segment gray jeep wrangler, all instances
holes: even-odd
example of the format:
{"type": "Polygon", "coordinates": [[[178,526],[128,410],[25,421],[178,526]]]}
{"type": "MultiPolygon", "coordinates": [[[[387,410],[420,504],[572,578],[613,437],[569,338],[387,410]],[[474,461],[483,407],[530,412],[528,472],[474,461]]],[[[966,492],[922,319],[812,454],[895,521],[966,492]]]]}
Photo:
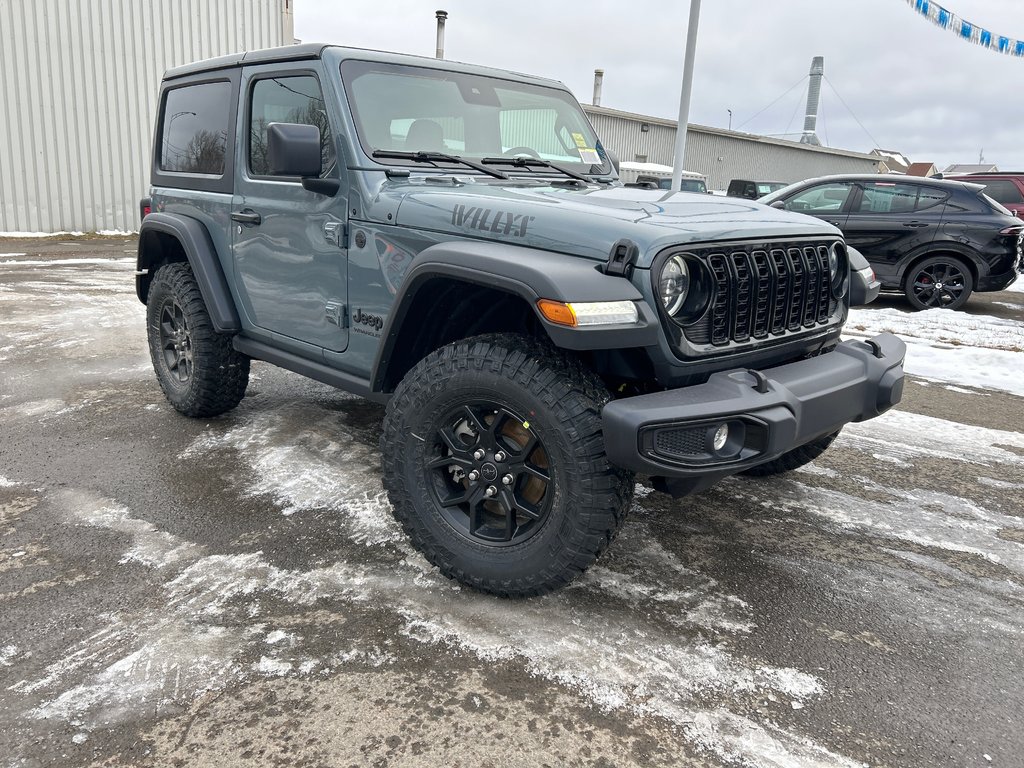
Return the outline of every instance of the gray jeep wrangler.
{"type": "Polygon", "coordinates": [[[768,475],[793,469],[821,455],[845,423],[873,418],[900,401],[905,345],[888,333],[867,341],[839,341],[850,299],[850,258],[839,231],[819,220],[741,200],[625,187],[618,182],[613,161],[570,92],[558,82],[451,62],[315,44],[225,56],[171,70],[163,78],[153,150],[150,211],[141,224],[136,288],[147,309],[149,347],[159,383],[171,404],[185,415],[205,418],[227,412],[244,398],[251,359],[262,360],[387,405],[381,441],[383,482],[399,521],[420,551],[446,575],[477,589],[505,596],[536,595],[561,587],[583,572],[612,541],[630,506],[636,472],[649,476],[657,489],[681,496],[737,473],[768,475]]]}

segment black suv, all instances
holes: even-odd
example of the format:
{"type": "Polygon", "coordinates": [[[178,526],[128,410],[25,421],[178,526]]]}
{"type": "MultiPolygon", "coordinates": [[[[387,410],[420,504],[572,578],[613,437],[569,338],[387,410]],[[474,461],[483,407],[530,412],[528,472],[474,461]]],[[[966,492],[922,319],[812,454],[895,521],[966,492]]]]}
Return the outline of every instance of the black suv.
{"type": "Polygon", "coordinates": [[[913,307],[920,309],[939,307],[958,309],[964,305],[973,291],[1000,291],[1015,281],[1021,260],[1022,221],[985,194],[980,184],[923,178],[870,175],[845,175],[816,178],[797,183],[759,199],[772,207],[813,215],[841,229],[848,244],[858,249],[869,261],[885,289],[902,290],[913,307]]]}
{"type": "Polygon", "coordinates": [[[419,550],[444,573],[475,588],[513,597],[537,594],[565,585],[606,549],[630,509],[636,471],[673,495],[696,491],[739,471],[760,476],[790,471],[823,453],[844,424],[876,417],[901,399],[905,345],[889,333],[865,340],[840,340],[856,280],[839,230],[813,219],[738,200],[619,186],[613,162],[575,98],[558,82],[447,61],[328,46],[296,45],[186,65],[164,75],[153,145],[151,207],[140,228],[136,290],[147,309],[149,347],[157,378],[170,404],[187,416],[207,418],[233,409],[245,395],[251,359],[262,360],[386,404],[381,444],[383,482],[397,518],[419,550]]]}
{"type": "Polygon", "coordinates": [[[737,179],[733,179],[728,186],[726,196],[754,200],[781,189],[787,185],[784,182],[772,181],[758,181],[737,179]]]}

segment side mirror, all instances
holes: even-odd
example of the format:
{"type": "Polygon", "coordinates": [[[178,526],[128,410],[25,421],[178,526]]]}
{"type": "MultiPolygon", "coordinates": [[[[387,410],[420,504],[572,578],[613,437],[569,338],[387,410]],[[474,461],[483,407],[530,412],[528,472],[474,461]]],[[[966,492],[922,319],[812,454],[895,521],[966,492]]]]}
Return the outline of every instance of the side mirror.
{"type": "Polygon", "coordinates": [[[787,210],[786,202],[782,200],[777,200],[770,204],[770,207],[781,210],[787,210]]]}
{"type": "Polygon", "coordinates": [[[605,151],[608,158],[611,162],[611,164],[616,174],[619,175],[620,173],[620,161],[617,154],[613,151],[606,148],[605,151]]]}
{"type": "Polygon", "coordinates": [[[318,177],[322,170],[320,129],[316,126],[303,124],[271,123],[267,126],[267,157],[271,175],[299,177],[318,177]]]}

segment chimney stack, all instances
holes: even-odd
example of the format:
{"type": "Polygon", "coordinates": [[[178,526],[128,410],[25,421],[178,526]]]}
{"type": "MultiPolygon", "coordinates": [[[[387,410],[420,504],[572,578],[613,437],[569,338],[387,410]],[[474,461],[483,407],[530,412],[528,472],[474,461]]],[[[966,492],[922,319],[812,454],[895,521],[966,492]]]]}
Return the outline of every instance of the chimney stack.
{"type": "Polygon", "coordinates": [[[594,74],[593,95],[592,102],[593,106],[600,106],[601,102],[601,95],[604,71],[603,69],[595,69],[594,74]]]}
{"type": "Polygon", "coordinates": [[[816,124],[820,103],[821,84],[824,70],[823,57],[819,56],[813,59],[809,75],[810,75],[807,105],[804,130],[799,143],[818,146],[822,145],[816,134],[816,124]]]}
{"type": "Polygon", "coordinates": [[[436,47],[436,59],[444,59],[444,45],[445,25],[448,15],[445,10],[437,10],[435,15],[437,20],[436,47]]]}

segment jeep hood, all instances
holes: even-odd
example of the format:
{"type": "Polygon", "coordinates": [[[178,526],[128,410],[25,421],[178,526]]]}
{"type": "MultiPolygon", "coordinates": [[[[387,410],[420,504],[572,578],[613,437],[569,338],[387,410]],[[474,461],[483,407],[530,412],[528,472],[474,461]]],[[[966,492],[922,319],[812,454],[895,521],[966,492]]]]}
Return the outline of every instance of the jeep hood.
{"type": "Polygon", "coordinates": [[[397,206],[396,223],[401,226],[560,252],[605,261],[615,242],[626,237],[640,246],[640,267],[649,267],[656,253],[667,246],[718,241],[840,235],[839,230],[810,216],[777,210],[753,201],[694,193],[678,193],[622,187],[578,188],[510,182],[452,182],[449,176],[446,182],[416,180],[385,186],[380,196],[391,198],[389,207],[397,206]]]}

